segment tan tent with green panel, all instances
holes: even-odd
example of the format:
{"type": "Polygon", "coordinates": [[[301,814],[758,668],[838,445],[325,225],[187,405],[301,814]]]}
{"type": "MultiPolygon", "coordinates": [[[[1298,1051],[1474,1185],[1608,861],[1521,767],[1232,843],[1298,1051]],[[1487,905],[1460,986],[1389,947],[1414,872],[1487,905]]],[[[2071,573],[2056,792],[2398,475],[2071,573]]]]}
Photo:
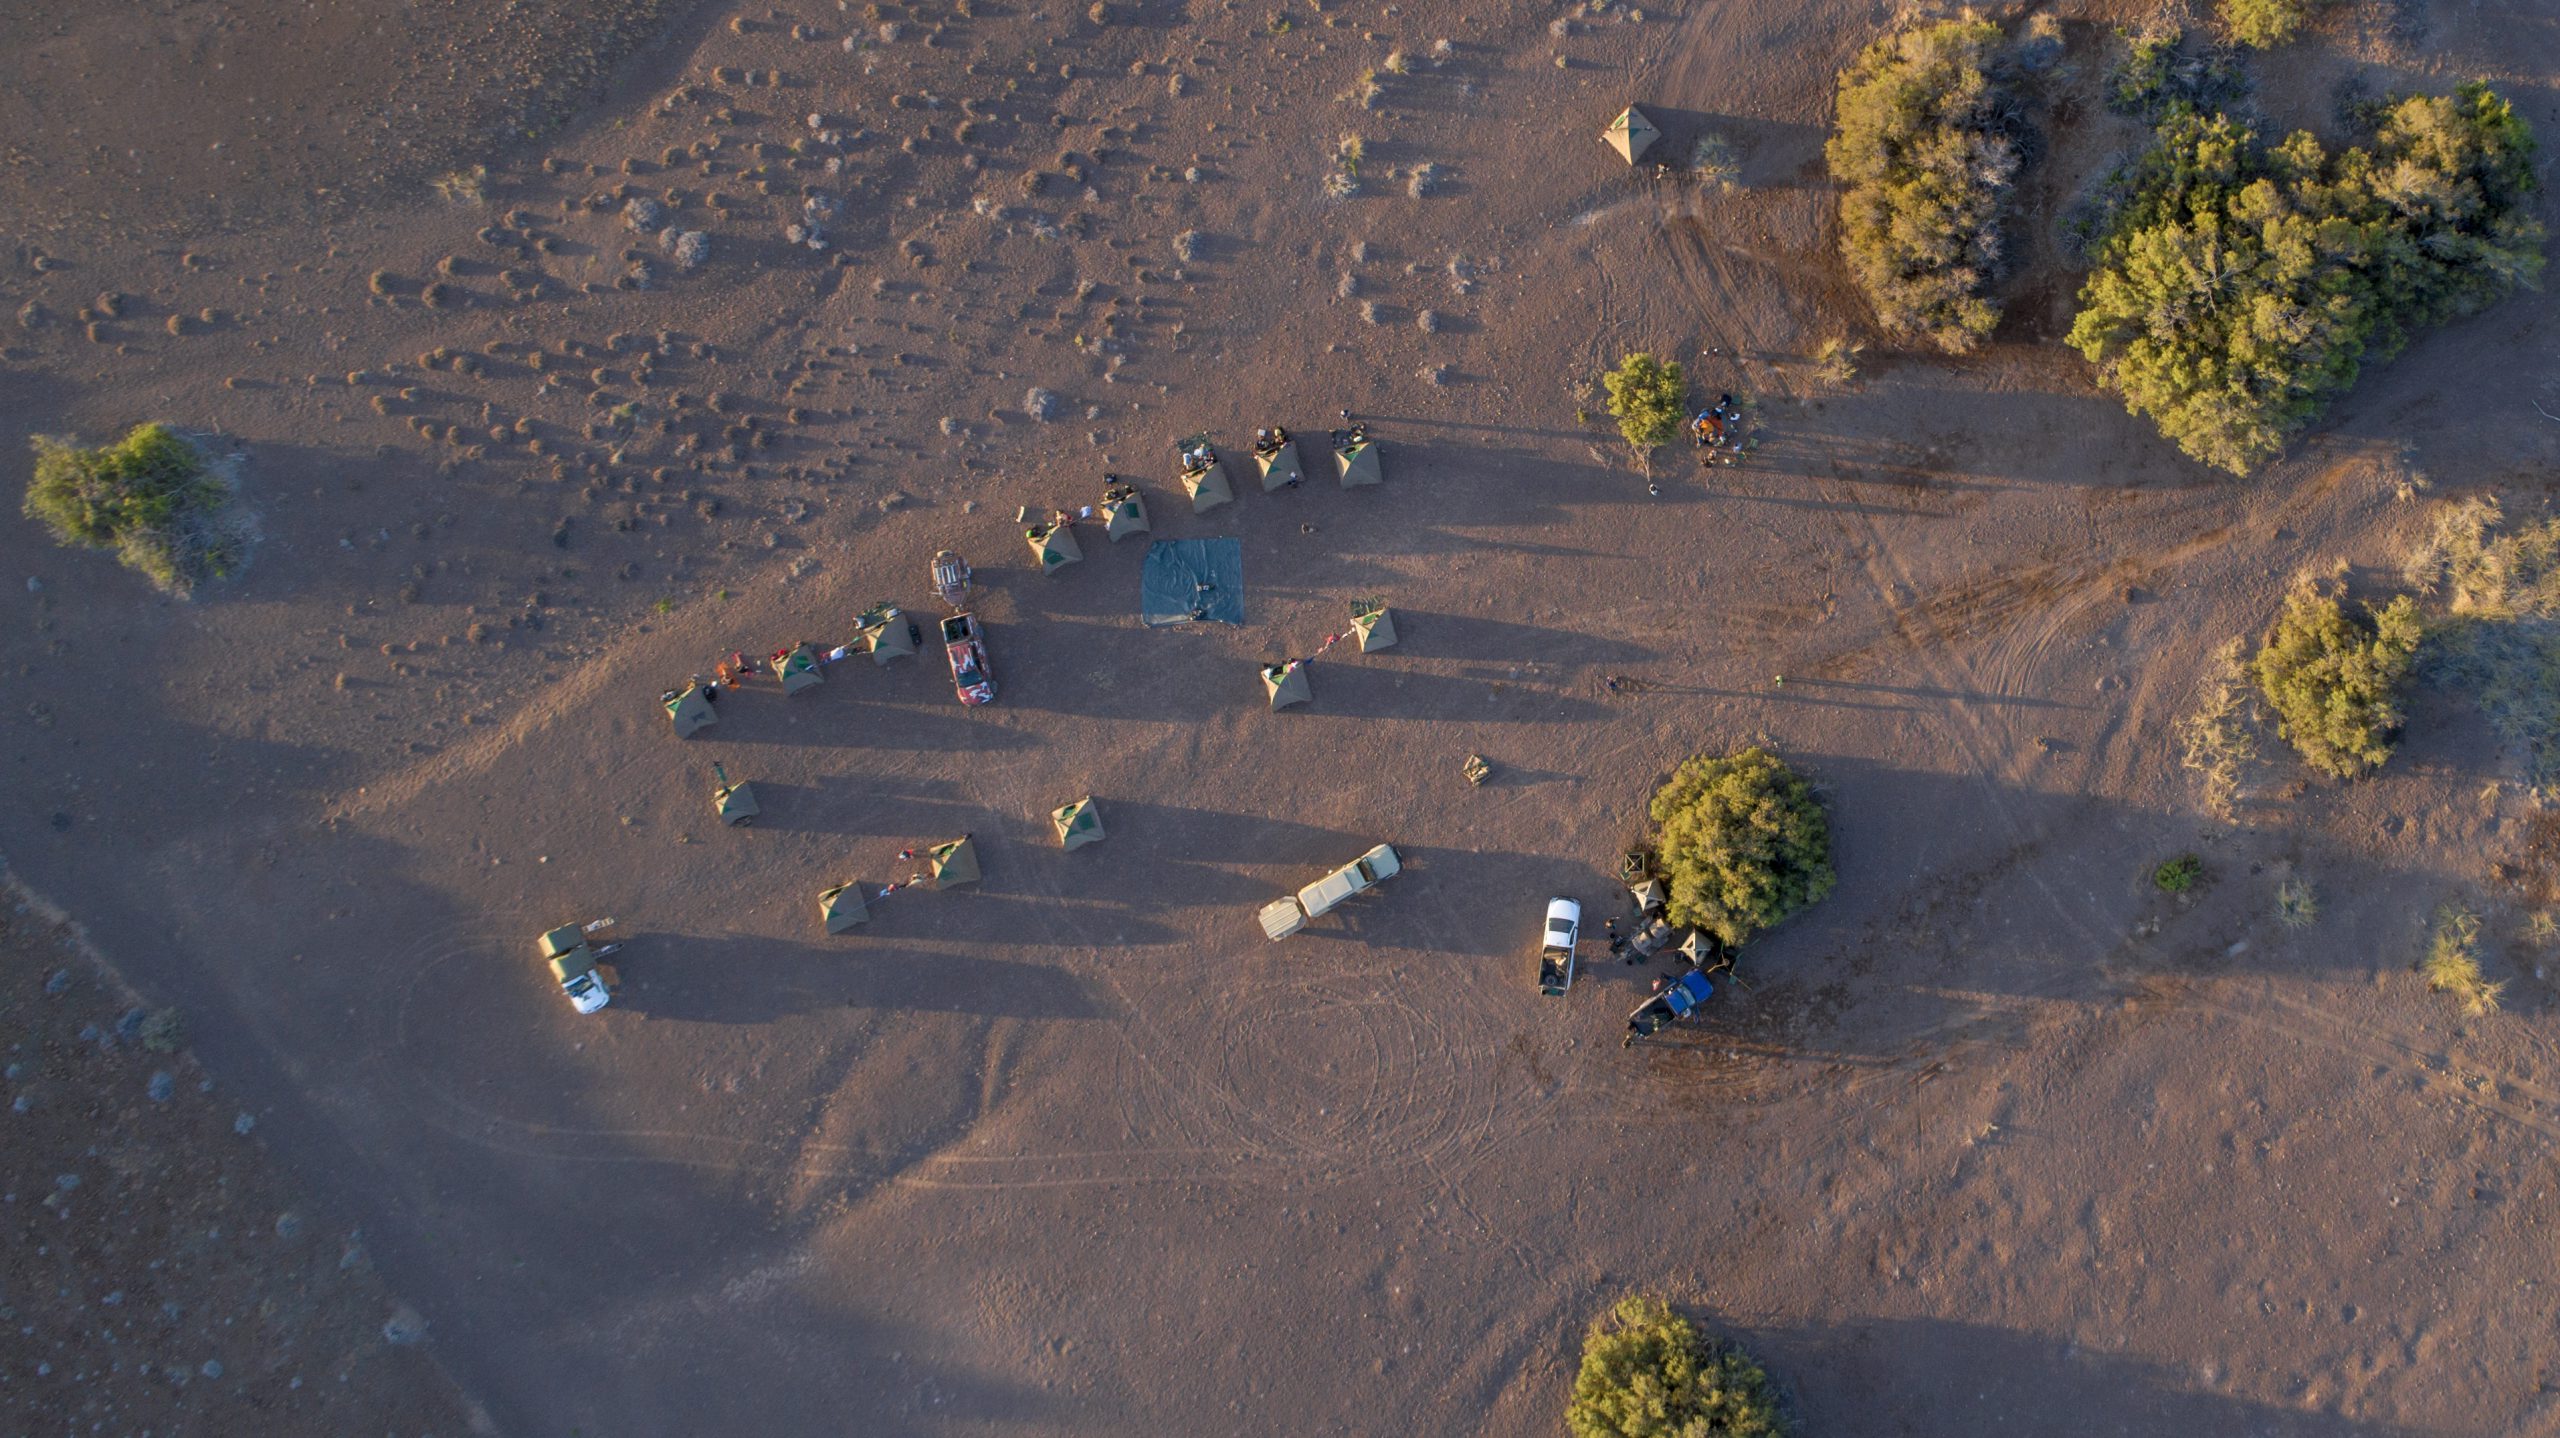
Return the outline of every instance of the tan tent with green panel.
{"type": "Polygon", "coordinates": [[[1613,120],[1604,132],[1603,139],[1631,166],[1638,164],[1650,148],[1660,137],[1660,130],[1637,106],[1631,105],[1613,120]]]}
{"type": "Polygon", "coordinates": [[[859,881],[852,881],[822,891],[819,897],[819,910],[826,932],[840,934],[868,921],[868,912],[859,881]]]}
{"type": "Polygon", "coordinates": [[[1088,796],[1053,811],[1052,821],[1063,849],[1072,850],[1107,837],[1094,799],[1088,796]]]}
{"type": "Polygon", "coordinates": [[[824,681],[816,653],[810,644],[802,642],[791,647],[783,657],[778,667],[780,683],[786,696],[816,687],[824,681]]]}
{"type": "Polygon", "coordinates": [[[857,641],[877,665],[885,666],[895,658],[914,656],[916,645],[897,606],[884,602],[856,617],[857,641]]]}
{"type": "Polygon", "coordinates": [[[1282,443],[1277,449],[1267,453],[1257,450],[1254,457],[1259,468],[1263,489],[1268,492],[1302,482],[1304,475],[1294,440],[1282,443]]]}
{"type": "Polygon", "coordinates": [[[1271,709],[1275,711],[1291,706],[1310,702],[1312,697],[1304,662],[1291,665],[1264,665],[1261,671],[1271,709]]]}
{"type": "Polygon", "coordinates": [[[1082,557],[1080,548],[1069,525],[1041,523],[1029,526],[1024,532],[1032,553],[1040,562],[1044,573],[1053,573],[1067,565],[1080,561],[1082,557]]]}
{"type": "Polygon", "coordinates": [[[982,875],[972,839],[966,834],[959,839],[934,846],[928,850],[931,873],[938,890],[978,882],[982,875]]]}
{"type": "Polygon", "coordinates": [[[677,738],[687,738],[717,722],[717,713],[711,701],[706,697],[704,684],[698,679],[691,682],[682,690],[663,701],[677,738]]]}
{"type": "Polygon", "coordinates": [[[1105,518],[1107,537],[1114,543],[1130,535],[1150,532],[1150,525],[1143,500],[1134,488],[1126,485],[1116,485],[1105,488],[1102,509],[1105,518]]]}
{"type": "Polygon", "coordinates": [[[1356,444],[1336,448],[1334,452],[1342,487],[1349,488],[1380,484],[1383,478],[1382,461],[1379,442],[1373,439],[1365,439],[1356,444]]]}
{"type": "Polygon", "coordinates": [[[1393,646],[1398,638],[1390,612],[1383,604],[1357,602],[1353,607],[1353,628],[1361,652],[1375,652],[1393,646]]]}

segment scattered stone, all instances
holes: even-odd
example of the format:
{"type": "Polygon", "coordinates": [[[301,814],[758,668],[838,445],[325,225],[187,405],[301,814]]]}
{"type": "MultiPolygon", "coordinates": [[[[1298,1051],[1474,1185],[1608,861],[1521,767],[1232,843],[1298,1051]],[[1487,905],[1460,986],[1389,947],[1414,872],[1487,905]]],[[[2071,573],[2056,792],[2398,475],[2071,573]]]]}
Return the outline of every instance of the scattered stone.
{"type": "Polygon", "coordinates": [[[1441,320],[1436,311],[1431,309],[1423,309],[1416,316],[1416,326],[1422,332],[1428,334],[1437,333],[1441,326],[1441,320]]]}
{"type": "Polygon", "coordinates": [[[174,1095],[175,1087],[174,1077],[165,1070],[154,1072],[148,1081],[147,1094],[154,1103],[167,1103],[174,1095]]]}
{"type": "Polygon", "coordinates": [[[636,233],[652,233],[665,227],[667,210],[663,203],[647,196],[633,197],[624,205],[622,213],[626,226],[636,233]]]}
{"type": "Polygon", "coordinates": [[[1198,257],[1202,246],[1202,239],[1196,230],[1185,230],[1175,237],[1173,246],[1176,257],[1181,261],[1187,263],[1195,261],[1198,257]]]}
{"type": "Polygon", "coordinates": [[[1024,412],[1034,421],[1047,422],[1054,418],[1060,406],[1060,401],[1054,393],[1046,388],[1034,387],[1027,392],[1024,403],[1024,412]]]}
{"type": "Polygon", "coordinates": [[[236,1114],[233,1126],[236,1135],[246,1136],[252,1132],[256,1124],[255,1116],[245,1110],[236,1114]]]}
{"type": "Polygon", "coordinates": [[[1415,198],[1423,198],[1437,191],[1446,178],[1446,171],[1435,164],[1426,163],[1413,170],[1408,185],[1410,195],[1415,198]]]}

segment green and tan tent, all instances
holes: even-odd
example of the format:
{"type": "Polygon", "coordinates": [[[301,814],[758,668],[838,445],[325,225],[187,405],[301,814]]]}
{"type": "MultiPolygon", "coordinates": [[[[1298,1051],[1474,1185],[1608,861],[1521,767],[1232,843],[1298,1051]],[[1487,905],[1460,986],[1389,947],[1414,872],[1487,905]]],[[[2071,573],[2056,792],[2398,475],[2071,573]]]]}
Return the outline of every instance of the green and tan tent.
{"type": "Polygon", "coordinates": [[[1086,844],[1099,841],[1106,837],[1096,802],[1089,796],[1061,807],[1052,813],[1052,821],[1063,849],[1072,850],[1086,844]]]}
{"type": "Polygon", "coordinates": [[[1261,671],[1271,709],[1275,711],[1291,706],[1310,702],[1312,697],[1304,662],[1293,665],[1264,665],[1261,671]]]}
{"type": "Polygon", "coordinates": [[[914,656],[916,645],[897,606],[884,602],[856,617],[857,642],[874,660],[875,664],[885,666],[894,658],[914,656]]]}
{"type": "Polygon", "coordinates": [[[742,781],[733,783],[728,779],[722,766],[715,763],[715,786],[714,793],[715,813],[725,825],[743,825],[759,814],[760,810],[750,784],[742,781]]]}
{"type": "Polygon", "coordinates": [[[850,881],[822,891],[818,899],[820,915],[826,932],[840,934],[868,921],[868,912],[859,881],[850,881]]]}
{"type": "Polygon", "coordinates": [[[1660,137],[1660,131],[1651,119],[1636,105],[1630,105],[1609,124],[1602,137],[1631,167],[1638,164],[1649,149],[1660,137]]]}
{"type": "Polygon", "coordinates": [[[1394,646],[1398,639],[1390,611],[1382,603],[1354,603],[1352,622],[1360,652],[1373,652],[1394,646]]]}
{"type": "Polygon", "coordinates": [[[820,685],[824,681],[817,655],[810,643],[802,642],[794,645],[785,653],[778,666],[779,679],[785,695],[795,694],[820,685]]]}
{"type": "Polygon", "coordinates": [[[1221,460],[1198,472],[1185,471],[1182,476],[1182,482],[1197,515],[1233,501],[1234,496],[1221,460]]]}
{"type": "Polygon", "coordinates": [[[1051,573],[1082,559],[1081,551],[1069,525],[1041,523],[1029,526],[1024,532],[1031,550],[1040,562],[1044,573],[1051,573]]]}
{"type": "Polygon", "coordinates": [[[1630,896],[1640,918],[1663,910],[1667,901],[1667,890],[1659,879],[1648,878],[1630,887],[1630,896]]]}
{"type": "Polygon", "coordinates": [[[1689,929],[1673,950],[1693,967],[1704,967],[1716,954],[1716,945],[1702,930],[1689,929]]]}
{"type": "Polygon", "coordinates": [[[1107,488],[1103,497],[1102,509],[1106,522],[1106,535],[1114,543],[1130,535],[1150,532],[1150,525],[1143,500],[1132,486],[1119,485],[1107,488]]]}
{"type": "Polygon", "coordinates": [[[1260,472],[1262,486],[1267,493],[1300,482],[1305,478],[1295,443],[1292,439],[1267,454],[1257,449],[1254,456],[1260,472]]]}
{"type": "Polygon", "coordinates": [[[717,722],[717,713],[711,700],[706,696],[704,683],[696,678],[681,690],[665,699],[664,704],[677,738],[687,738],[717,722]]]}
{"type": "Polygon", "coordinates": [[[1382,463],[1379,442],[1373,439],[1364,439],[1357,443],[1336,448],[1334,452],[1342,487],[1349,488],[1380,484],[1383,478],[1382,463]]]}
{"type": "Polygon", "coordinates": [[[959,885],[978,882],[982,876],[971,836],[965,835],[956,840],[933,846],[927,851],[932,876],[938,889],[946,889],[959,885]]]}

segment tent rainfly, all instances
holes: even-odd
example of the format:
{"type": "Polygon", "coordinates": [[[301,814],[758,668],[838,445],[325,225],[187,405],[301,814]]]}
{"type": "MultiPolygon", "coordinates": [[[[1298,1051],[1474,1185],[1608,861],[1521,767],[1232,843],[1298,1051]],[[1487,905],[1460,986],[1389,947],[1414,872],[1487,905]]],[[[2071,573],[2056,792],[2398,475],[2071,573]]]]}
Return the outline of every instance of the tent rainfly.
{"type": "Polygon", "coordinates": [[[1717,945],[1703,930],[1690,929],[1674,950],[1693,967],[1702,967],[1716,955],[1717,945]]]}
{"type": "Polygon", "coordinates": [[[1640,917],[1656,913],[1664,909],[1668,898],[1665,887],[1659,879],[1648,878],[1630,887],[1630,896],[1640,917]]]}
{"type": "Polygon", "coordinates": [[[1383,479],[1381,455],[1378,442],[1371,438],[1346,446],[1337,446],[1334,452],[1342,487],[1347,488],[1379,484],[1383,479]]]}
{"type": "Polygon", "coordinates": [[[1107,837],[1096,804],[1091,796],[1087,796],[1053,811],[1052,820],[1063,849],[1071,850],[1107,837]]]}
{"type": "Polygon", "coordinates": [[[857,640],[878,665],[885,666],[894,658],[914,656],[916,646],[898,607],[884,602],[859,615],[856,620],[857,640]]]}
{"type": "Polygon", "coordinates": [[[947,889],[958,885],[978,882],[982,876],[972,840],[967,834],[958,839],[931,847],[928,851],[931,873],[938,889],[947,889]]]}
{"type": "Polygon", "coordinates": [[[664,704],[677,738],[687,738],[716,722],[717,715],[712,703],[705,695],[703,682],[695,679],[679,692],[666,698],[664,704]]]}
{"type": "Polygon", "coordinates": [[[1649,149],[1660,137],[1660,131],[1650,118],[1636,105],[1630,105],[1610,123],[1602,138],[1631,166],[1638,164],[1649,149]]]}
{"type": "Polygon", "coordinates": [[[1398,640],[1390,611],[1383,605],[1355,605],[1352,621],[1360,652],[1373,652],[1393,646],[1398,640]]]}
{"type": "Polygon", "coordinates": [[[791,647],[778,666],[780,680],[785,696],[798,693],[817,686],[824,681],[815,650],[806,642],[800,642],[791,647]]]}
{"type": "Polygon", "coordinates": [[[1274,711],[1311,701],[1311,689],[1306,676],[1306,665],[1303,661],[1282,665],[1264,665],[1261,672],[1270,707],[1274,711]]]}
{"type": "Polygon", "coordinates": [[[851,881],[822,891],[818,898],[819,910],[826,933],[842,933],[868,921],[867,905],[858,881],[851,881]]]}
{"type": "Polygon", "coordinates": [[[1069,525],[1044,523],[1030,526],[1024,531],[1031,550],[1040,561],[1044,573],[1051,573],[1082,558],[1080,549],[1069,525]]]}
{"type": "Polygon", "coordinates": [[[1103,501],[1107,537],[1114,543],[1130,535],[1150,532],[1150,526],[1144,503],[1133,486],[1119,485],[1106,489],[1103,501]]]}
{"type": "Polygon", "coordinates": [[[1304,479],[1304,472],[1299,460],[1296,445],[1293,439],[1268,453],[1257,450],[1254,456],[1260,472],[1263,489],[1268,492],[1299,483],[1304,479]]]}

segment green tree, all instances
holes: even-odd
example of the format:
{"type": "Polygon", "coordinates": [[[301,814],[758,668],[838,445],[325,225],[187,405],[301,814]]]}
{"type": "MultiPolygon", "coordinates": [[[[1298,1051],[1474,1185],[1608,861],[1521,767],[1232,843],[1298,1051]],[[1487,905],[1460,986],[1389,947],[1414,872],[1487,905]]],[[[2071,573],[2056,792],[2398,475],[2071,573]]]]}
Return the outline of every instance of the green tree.
{"type": "Polygon", "coordinates": [[[1565,1420],[1574,1438],[1784,1438],[1792,1429],[1766,1371],[1736,1347],[1706,1338],[1657,1296],[1631,1294],[1589,1330],[1565,1420]]]}
{"type": "Polygon", "coordinates": [[[46,526],[61,544],[115,550],[123,563],[143,573],[164,589],[183,591],[205,576],[226,574],[240,557],[241,543],[214,519],[232,495],[228,483],[211,468],[200,448],[160,422],[138,425],[116,444],[85,450],[60,439],[38,436],[33,441],[36,460],[23,511],[46,526]]]}
{"type": "Polygon", "coordinates": [[[2385,110],[2373,144],[2332,156],[2307,132],[2266,148],[2247,124],[2176,108],[2134,171],[2128,197],[2099,244],[2069,339],[2106,383],[2192,457],[2240,475],[2267,459],[2355,383],[2368,356],[2389,358],[2420,328],[2482,307],[2539,275],[2543,229],[2532,213],[2534,140],[2524,120],[2486,87],[2467,83],[2452,97],[2408,97],[2385,110]]]}
{"type": "Polygon", "coordinates": [[[2255,48],[2267,49],[2289,42],[2296,37],[2307,20],[2316,0],[2221,0],[2221,16],[2224,26],[2235,42],[2255,48]]]}
{"type": "Polygon", "coordinates": [[[1971,350],[1995,329],[2000,311],[1987,295],[2003,261],[2001,222],[2020,164],[2019,148],[2009,129],[2012,106],[1990,71],[2003,34],[1986,21],[1952,21],[1898,32],[1872,44],[1838,78],[1835,133],[1825,148],[1831,173],[1846,189],[1841,202],[1843,256],[1886,327],[1924,337],[1949,353],[1971,350]]]}
{"type": "Polygon", "coordinates": [[[1655,842],[1668,889],[1667,914],[1672,923],[1702,928],[1732,947],[1828,895],[1837,880],[1830,861],[1827,818],[1810,782],[1768,751],[1753,746],[1725,756],[1699,755],[1685,762],[1651,799],[1650,814],[1658,828],[1655,842]]]}
{"type": "Polygon", "coordinates": [[[1602,376],[1610,414],[1617,419],[1622,436],[1640,454],[1677,438],[1683,418],[1687,390],[1684,371],[1678,362],[1662,362],[1651,354],[1639,352],[1626,355],[1617,369],[1602,376]]]}
{"type": "Polygon", "coordinates": [[[2414,600],[2403,594],[2382,607],[2352,615],[2338,597],[2305,587],[2291,593],[2253,662],[2253,675],[2278,720],[2279,732],[2313,768],[2348,779],[2377,769],[2392,753],[2403,717],[2397,702],[2410,670],[2422,634],[2414,600]]]}

